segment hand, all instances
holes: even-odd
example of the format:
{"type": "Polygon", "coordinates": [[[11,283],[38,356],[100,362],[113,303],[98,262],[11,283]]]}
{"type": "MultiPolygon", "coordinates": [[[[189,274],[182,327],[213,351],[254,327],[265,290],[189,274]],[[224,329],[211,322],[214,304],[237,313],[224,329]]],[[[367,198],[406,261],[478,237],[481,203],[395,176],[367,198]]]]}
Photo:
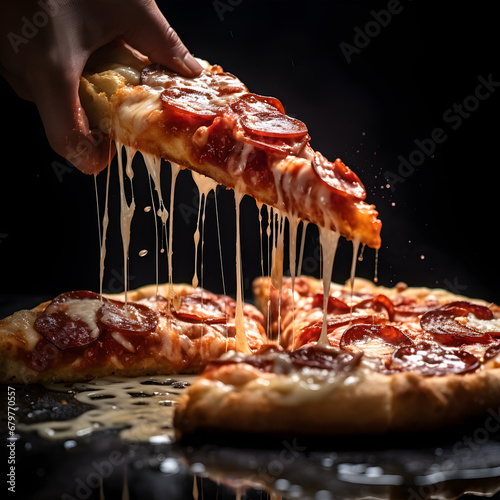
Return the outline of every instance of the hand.
{"type": "Polygon", "coordinates": [[[151,61],[165,66],[186,76],[196,76],[202,69],[164,17],[153,0],[112,0],[60,2],[56,0],[33,0],[11,3],[3,6],[0,18],[0,71],[19,96],[36,104],[50,144],[56,152],[76,164],[79,169],[86,173],[97,173],[108,164],[110,144],[107,138],[96,141],[92,134],[78,95],[80,76],[89,57],[95,50],[119,38],[148,56],[151,61]]]}

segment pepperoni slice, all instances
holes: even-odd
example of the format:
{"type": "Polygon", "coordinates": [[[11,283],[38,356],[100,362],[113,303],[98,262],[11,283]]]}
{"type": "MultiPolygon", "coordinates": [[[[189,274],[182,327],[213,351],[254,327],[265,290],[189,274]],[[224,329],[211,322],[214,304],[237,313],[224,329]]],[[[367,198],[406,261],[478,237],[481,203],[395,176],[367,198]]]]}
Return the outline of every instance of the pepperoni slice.
{"type": "MultiPolygon", "coordinates": [[[[370,308],[374,309],[377,311],[384,309],[387,311],[389,320],[393,320],[395,310],[394,306],[389,298],[381,293],[377,295],[363,300],[352,306],[352,310],[370,308]]],[[[331,296],[328,297],[327,312],[329,314],[345,314],[351,312],[351,306],[339,299],[331,296]]],[[[323,307],[323,299],[324,295],[320,293],[313,296],[312,308],[323,307]]]]}
{"type": "Polygon", "coordinates": [[[125,303],[112,300],[108,300],[100,309],[97,314],[99,322],[102,326],[111,331],[117,331],[125,333],[138,334],[150,333],[155,330],[158,322],[158,313],[144,304],[136,303],[125,303]]]}
{"type": "MultiPolygon", "coordinates": [[[[350,313],[351,307],[341,300],[331,296],[329,296],[327,306],[327,314],[343,314],[350,313]]],[[[323,308],[324,294],[320,293],[314,295],[312,305],[313,308],[323,308]]]]}
{"type": "MultiPolygon", "coordinates": [[[[321,335],[323,321],[322,320],[309,324],[295,333],[295,345],[304,345],[310,342],[317,341],[321,335]]],[[[330,315],[327,318],[327,332],[330,333],[337,328],[344,326],[350,323],[356,324],[359,323],[364,323],[373,319],[373,315],[366,315],[354,317],[350,315],[343,316],[330,315]]]]}
{"type": "Polygon", "coordinates": [[[169,87],[162,92],[161,99],[164,106],[185,115],[189,115],[192,117],[200,117],[208,119],[214,119],[217,115],[218,107],[212,105],[212,101],[217,97],[217,93],[208,89],[185,87],[169,87]]]}
{"type": "Polygon", "coordinates": [[[264,372],[272,372],[281,374],[288,373],[299,370],[304,367],[311,367],[329,370],[336,373],[343,372],[350,372],[358,365],[363,355],[362,353],[352,353],[333,348],[321,348],[317,346],[305,346],[293,351],[285,350],[275,346],[267,345],[260,348],[254,355],[248,356],[237,353],[210,361],[209,368],[226,364],[239,363],[246,363],[264,372]]]}
{"type": "Polygon", "coordinates": [[[282,104],[278,100],[273,98],[260,96],[255,94],[246,94],[239,98],[237,102],[232,105],[233,110],[237,113],[244,129],[248,132],[269,138],[298,138],[306,136],[308,131],[304,123],[285,114],[282,104]]]}
{"type": "Polygon", "coordinates": [[[315,172],[321,180],[331,188],[342,193],[346,193],[361,200],[366,199],[366,192],[364,187],[357,175],[338,158],[333,163],[328,160],[320,153],[316,152],[313,158],[312,164],[315,172]]]}
{"type": "Polygon", "coordinates": [[[496,344],[489,346],[487,350],[485,352],[483,358],[484,362],[486,362],[497,357],[500,353],[500,344],[496,344]]]}
{"type": "Polygon", "coordinates": [[[64,310],[66,309],[64,305],[70,301],[77,300],[97,300],[106,301],[106,299],[102,297],[98,294],[90,291],[82,290],[77,291],[72,291],[63,293],[55,297],[49,304],[44,312],[45,314],[49,314],[53,312],[64,310]]]}
{"type": "Polygon", "coordinates": [[[78,349],[86,347],[96,341],[97,337],[92,336],[89,326],[84,320],[72,319],[63,312],[56,312],[52,314],[42,316],[35,321],[34,328],[48,340],[61,350],[70,349],[78,349]]]}
{"type": "MultiPolygon", "coordinates": [[[[86,321],[77,314],[71,315],[70,310],[71,305],[77,302],[90,300],[99,301],[99,305],[101,299],[100,295],[87,291],[75,291],[64,293],[56,297],[47,307],[43,314],[38,317],[34,323],[34,328],[49,341],[61,350],[72,349],[81,349],[91,344],[96,341],[100,333],[94,321],[90,318],[90,322],[86,321]]],[[[91,309],[89,315],[93,314],[91,309]]]]}
{"type": "Polygon", "coordinates": [[[47,369],[58,357],[60,349],[46,338],[42,338],[37,343],[32,351],[26,353],[26,363],[28,367],[38,372],[41,372],[47,369]]]}
{"type": "Polygon", "coordinates": [[[347,329],[343,334],[340,341],[340,347],[343,348],[354,344],[365,343],[374,337],[378,337],[388,344],[395,346],[409,346],[413,344],[413,341],[398,328],[391,325],[382,325],[358,324],[347,329]]]}
{"type": "Polygon", "coordinates": [[[222,72],[205,70],[197,78],[188,78],[169,71],[158,65],[151,65],[143,69],[141,76],[141,83],[153,87],[163,88],[161,95],[162,104],[172,111],[191,118],[199,118],[207,120],[212,120],[238,98],[240,94],[247,91],[245,85],[233,75],[222,72]]]}
{"type": "Polygon", "coordinates": [[[138,303],[143,304],[152,309],[161,315],[170,315],[171,301],[161,295],[154,296],[142,299],[138,303]]]}
{"type": "Polygon", "coordinates": [[[233,351],[224,355],[220,358],[212,359],[207,366],[206,371],[222,365],[245,363],[265,372],[273,372],[273,366],[277,357],[281,357],[288,366],[288,360],[286,357],[286,352],[280,347],[268,344],[262,346],[252,355],[245,355],[237,351],[233,351]]]}
{"type": "Polygon", "coordinates": [[[463,301],[456,301],[428,312],[423,315],[420,322],[423,330],[431,333],[438,342],[445,345],[457,346],[474,343],[487,344],[492,342],[492,336],[499,336],[500,332],[491,332],[485,333],[466,325],[454,318],[466,316],[472,313],[477,319],[488,320],[493,319],[493,312],[487,307],[474,304],[463,301]]]}
{"type": "Polygon", "coordinates": [[[443,348],[436,344],[426,343],[422,343],[415,345],[401,347],[394,352],[387,368],[393,371],[408,371],[417,372],[426,376],[443,376],[449,374],[460,374],[473,372],[479,368],[481,364],[479,359],[471,353],[457,349],[443,348]]]}
{"type": "MultiPolygon", "coordinates": [[[[152,87],[161,87],[165,88],[171,85],[175,79],[176,75],[175,73],[169,71],[164,67],[158,64],[151,64],[143,69],[141,73],[141,84],[146,85],[152,87]]],[[[179,78],[182,78],[179,74],[179,78]]]]}
{"type": "Polygon", "coordinates": [[[190,322],[199,322],[207,324],[219,324],[226,323],[227,319],[227,314],[226,307],[229,300],[206,294],[197,293],[180,297],[181,305],[177,310],[173,310],[174,315],[180,319],[190,322]]]}
{"type": "Polygon", "coordinates": [[[331,348],[325,349],[318,348],[317,346],[305,346],[293,351],[289,352],[290,359],[293,364],[300,367],[306,366],[329,370],[336,372],[349,372],[358,365],[362,357],[362,353],[352,353],[331,348]]]}
{"type": "Polygon", "coordinates": [[[378,311],[383,308],[387,311],[389,320],[393,322],[395,312],[395,308],[391,300],[386,296],[382,294],[379,294],[371,298],[366,299],[358,303],[354,306],[354,309],[363,308],[372,308],[378,311]]]}
{"type": "Polygon", "coordinates": [[[198,76],[194,78],[186,77],[170,71],[158,64],[152,64],[143,69],[141,75],[141,84],[165,89],[171,87],[197,88],[201,90],[206,90],[210,89],[220,95],[225,95],[246,92],[247,88],[237,77],[229,73],[222,71],[220,67],[212,67],[211,70],[205,70],[198,76]]]}
{"type": "Polygon", "coordinates": [[[420,316],[440,306],[439,302],[435,300],[429,300],[422,304],[418,304],[414,302],[402,302],[394,305],[394,316],[393,320],[398,321],[413,321],[417,320],[420,316]]]}

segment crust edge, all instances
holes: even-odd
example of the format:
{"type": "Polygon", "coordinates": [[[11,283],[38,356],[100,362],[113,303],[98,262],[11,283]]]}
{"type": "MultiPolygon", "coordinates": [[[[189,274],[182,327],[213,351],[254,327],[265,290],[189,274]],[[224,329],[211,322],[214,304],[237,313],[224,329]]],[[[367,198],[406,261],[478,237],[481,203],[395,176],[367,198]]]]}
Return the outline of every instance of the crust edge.
{"type": "MultiPolygon", "coordinates": [[[[295,404],[289,404],[290,397],[265,388],[255,390],[252,376],[246,384],[238,385],[236,365],[230,365],[201,376],[180,400],[175,412],[174,423],[179,436],[192,434],[199,431],[220,432],[242,432],[254,434],[280,434],[337,436],[344,435],[372,435],[392,433],[425,432],[462,424],[470,419],[484,415],[490,410],[498,411],[500,403],[500,368],[484,369],[479,373],[460,375],[452,374],[440,377],[427,377],[414,373],[384,375],[371,371],[356,384],[340,386],[333,384],[324,391],[322,398],[314,396],[312,389],[307,395],[297,395],[295,404]]],[[[254,368],[247,365],[242,372],[255,371],[255,376],[262,375],[254,368]]]]}

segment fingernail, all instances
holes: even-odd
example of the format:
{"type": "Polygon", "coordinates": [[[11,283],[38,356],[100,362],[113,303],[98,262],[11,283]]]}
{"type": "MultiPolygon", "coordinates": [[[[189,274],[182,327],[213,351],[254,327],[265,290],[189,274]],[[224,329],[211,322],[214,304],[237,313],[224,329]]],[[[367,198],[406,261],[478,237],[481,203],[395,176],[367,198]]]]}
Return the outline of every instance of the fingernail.
{"type": "Polygon", "coordinates": [[[188,52],[184,58],[183,58],[182,62],[189,72],[190,73],[197,75],[201,72],[203,68],[202,67],[198,61],[189,53],[188,52]]]}

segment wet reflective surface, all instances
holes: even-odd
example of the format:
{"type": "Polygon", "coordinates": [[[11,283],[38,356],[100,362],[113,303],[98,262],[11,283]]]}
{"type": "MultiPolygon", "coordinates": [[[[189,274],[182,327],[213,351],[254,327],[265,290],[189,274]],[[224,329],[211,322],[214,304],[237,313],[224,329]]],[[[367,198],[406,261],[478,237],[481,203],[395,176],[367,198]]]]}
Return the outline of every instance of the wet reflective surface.
{"type": "MultiPolygon", "coordinates": [[[[74,430],[72,435],[67,433],[58,438],[44,438],[32,429],[35,422],[72,422],[95,409],[77,400],[73,393],[56,391],[40,386],[16,387],[16,432],[14,436],[3,435],[6,443],[15,443],[16,496],[23,498],[49,499],[60,498],[110,499],[143,498],[255,498],[312,499],[316,500],[361,498],[394,499],[461,498],[465,493],[491,496],[500,490],[500,413],[497,408],[468,426],[434,434],[367,438],[339,438],[309,439],[292,436],[284,438],[203,435],[179,442],[173,436],[169,422],[165,422],[164,434],[153,433],[149,438],[129,432],[127,425],[74,430]]],[[[144,390],[132,393],[133,403],[157,397],[144,395],[158,386],[147,383],[144,390]]],[[[162,384],[170,391],[183,390],[180,383],[162,384]]],[[[4,387],[1,398],[6,400],[8,391],[4,387]]],[[[157,413],[156,406],[151,405],[149,411],[157,413]]],[[[159,404],[165,404],[165,397],[159,397],[159,404]]]]}

